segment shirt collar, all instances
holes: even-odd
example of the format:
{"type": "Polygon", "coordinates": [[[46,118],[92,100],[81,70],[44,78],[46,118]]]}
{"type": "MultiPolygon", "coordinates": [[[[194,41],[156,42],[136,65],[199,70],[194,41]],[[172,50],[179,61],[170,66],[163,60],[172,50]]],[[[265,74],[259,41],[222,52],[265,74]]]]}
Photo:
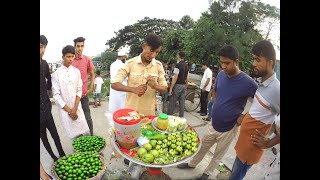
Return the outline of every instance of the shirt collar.
{"type": "Polygon", "coordinates": [[[71,65],[68,67],[66,67],[66,66],[62,64],[61,67],[65,70],[69,70],[72,65],[71,65]]]}
{"type": "Polygon", "coordinates": [[[276,79],[276,73],[274,72],[268,79],[261,83],[263,86],[267,87],[270,83],[276,79]]]}
{"type": "MultiPolygon", "coordinates": [[[[141,53],[138,57],[137,61],[136,62],[136,63],[140,63],[143,64],[141,58],[141,53]]],[[[156,65],[156,62],[154,57],[151,61],[152,62],[148,65],[152,64],[150,65],[156,65]]]]}

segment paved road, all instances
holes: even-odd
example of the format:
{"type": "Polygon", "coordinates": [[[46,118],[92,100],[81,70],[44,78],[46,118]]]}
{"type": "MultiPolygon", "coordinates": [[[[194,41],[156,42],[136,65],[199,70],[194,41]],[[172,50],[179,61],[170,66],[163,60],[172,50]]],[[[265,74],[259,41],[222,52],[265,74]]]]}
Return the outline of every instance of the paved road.
{"type": "MultiPolygon", "coordinates": [[[[108,106],[106,101],[103,101],[101,106],[97,108],[91,108],[91,112],[93,121],[94,130],[94,134],[101,136],[107,140],[107,146],[103,152],[107,165],[108,170],[124,170],[128,167],[123,163],[123,159],[112,158],[111,154],[112,152],[111,148],[110,139],[108,135],[108,130],[110,127],[107,117],[105,116],[105,112],[108,106]]],[[[195,169],[191,170],[181,170],[177,168],[164,168],[163,171],[169,175],[173,179],[195,179],[201,175],[208,164],[213,154],[208,152],[204,159],[195,169]]],[[[66,154],[70,154],[74,153],[72,148],[71,141],[64,133],[61,124],[60,120],[58,116],[58,110],[56,105],[53,105],[52,111],[53,115],[62,144],[66,154]]],[[[198,132],[200,137],[202,138],[206,130],[205,126],[208,122],[202,120],[198,113],[192,112],[193,113],[185,112],[185,117],[190,125],[194,127],[198,132]]],[[[53,161],[45,149],[40,139],[40,159],[44,166],[45,170],[51,174],[51,168],[53,161]]],[[[236,137],[230,147],[226,155],[221,162],[225,163],[231,170],[235,155],[234,148],[233,148],[236,141],[236,137]]],[[[261,176],[264,166],[262,165],[257,165],[252,167],[249,172],[246,178],[249,180],[258,179],[259,175],[261,176]]],[[[56,155],[58,155],[57,151],[54,144],[53,140],[48,131],[48,138],[53,150],[56,155]]],[[[210,178],[217,179],[221,179],[223,178],[212,177],[210,178]]],[[[215,170],[215,174],[219,174],[218,170],[215,170]]],[[[214,145],[212,149],[215,147],[214,145]]]]}

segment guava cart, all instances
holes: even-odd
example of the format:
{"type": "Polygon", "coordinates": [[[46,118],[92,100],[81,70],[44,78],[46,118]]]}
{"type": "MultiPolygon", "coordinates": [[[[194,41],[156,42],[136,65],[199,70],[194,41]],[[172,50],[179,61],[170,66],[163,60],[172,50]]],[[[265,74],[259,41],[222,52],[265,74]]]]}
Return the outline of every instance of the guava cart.
{"type": "MultiPolygon", "coordinates": [[[[151,179],[155,179],[161,175],[162,169],[162,168],[174,166],[187,162],[195,156],[199,151],[201,147],[201,140],[198,136],[198,147],[196,152],[195,152],[191,155],[179,161],[166,164],[151,164],[145,163],[141,161],[135,159],[131,156],[130,155],[129,150],[125,151],[123,148],[119,147],[118,143],[116,141],[115,135],[113,131],[111,141],[113,145],[115,150],[123,157],[133,162],[142,166],[147,167],[147,172],[152,176],[157,176],[151,179]]],[[[193,130],[196,132],[189,124],[188,127],[188,128],[193,130]]]]}

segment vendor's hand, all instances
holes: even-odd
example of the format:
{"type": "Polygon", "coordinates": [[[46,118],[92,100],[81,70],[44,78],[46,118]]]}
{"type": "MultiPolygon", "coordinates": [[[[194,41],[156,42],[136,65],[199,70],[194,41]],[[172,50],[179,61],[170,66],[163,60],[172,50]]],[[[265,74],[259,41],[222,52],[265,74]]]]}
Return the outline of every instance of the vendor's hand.
{"type": "Polygon", "coordinates": [[[266,149],[267,145],[267,143],[269,139],[258,130],[256,128],[256,131],[257,133],[253,135],[251,135],[251,137],[252,143],[263,149],[266,149]]]}
{"type": "Polygon", "coordinates": [[[172,96],[172,89],[170,87],[169,92],[169,94],[167,95],[172,96]]]}
{"type": "Polygon", "coordinates": [[[205,92],[204,88],[202,88],[201,91],[202,93],[205,92]]]}
{"type": "Polygon", "coordinates": [[[152,79],[149,79],[147,82],[147,83],[152,89],[156,89],[156,85],[157,87],[158,83],[152,79]]]}
{"type": "Polygon", "coordinates": [[[147,84],[142,84],[138,86],[139,87],[134,88],[134,93],[138,95],[139,96],[140,96],[144,95],[147,89],[147,84]]]}

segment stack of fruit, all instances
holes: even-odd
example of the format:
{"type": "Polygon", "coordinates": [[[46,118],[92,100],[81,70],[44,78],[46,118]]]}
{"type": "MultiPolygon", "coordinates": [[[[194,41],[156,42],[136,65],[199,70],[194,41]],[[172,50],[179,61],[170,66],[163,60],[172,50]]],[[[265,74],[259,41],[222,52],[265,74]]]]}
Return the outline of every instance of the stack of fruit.
{"type": "Polygon", "coordinates": [[[53,171],[56,176],[60,179],[73,179],[86,180],[90,178],[98,176],[103,174],[106,169],[105,163],[102,157],[95,153],[91,153],[88,152],[84,153],[79,153],[65,156],[57,160],[54,164],[53,171]]]}
{"type": "Polygon", "coordinates": [[[180,133],[181,132],[174,133],[167,135],[164,139],[160,140],[153,139],[142,147],[138,149],[137,153],[134,157],[135,159],[143,161],[144,163],[163,164],[167,164],[179,161],[185,158],[190,156],[198,150],[199,141],[197,133],[193,129],[189,129],[184,132],[180,133]]]}
{"type": "Polygon", "coordinates": [[[74,140],[72,144],[73,147],[76,152],[100,152],[105,146],[105,140],[100,136],[81,136],[74,140]]]}

